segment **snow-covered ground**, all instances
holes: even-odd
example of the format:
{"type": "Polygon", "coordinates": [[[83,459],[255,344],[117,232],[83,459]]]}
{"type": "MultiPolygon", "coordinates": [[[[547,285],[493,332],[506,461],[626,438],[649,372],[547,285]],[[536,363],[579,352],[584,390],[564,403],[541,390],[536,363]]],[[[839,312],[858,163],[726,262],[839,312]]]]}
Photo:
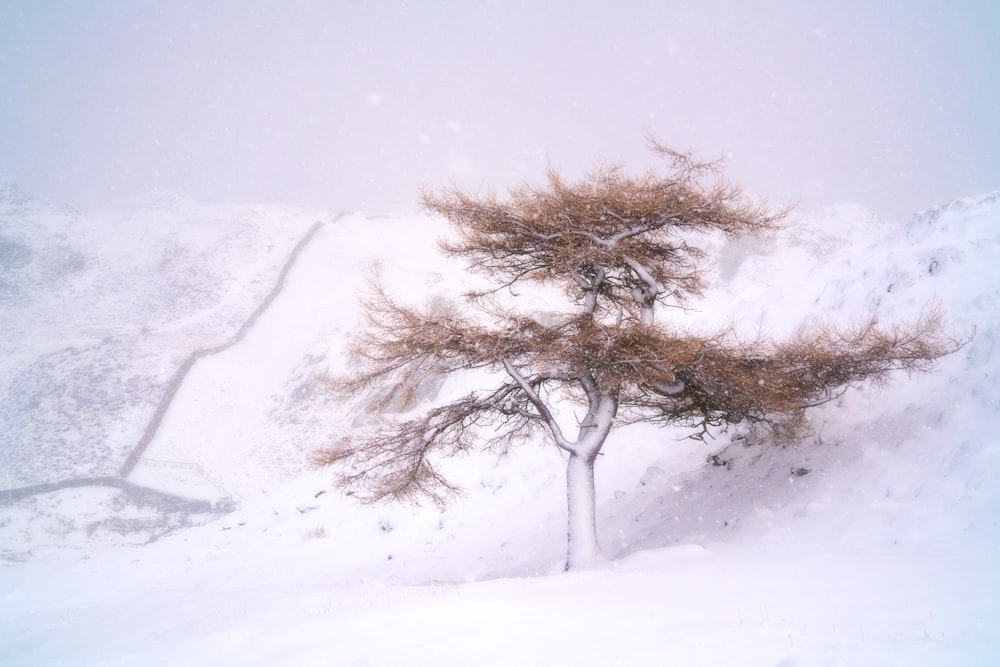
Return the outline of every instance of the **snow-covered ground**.
{"type": "Polygon", "coordinates": [[[955,337],[976,337],[932,375],[896,378],[886,389],[860,388],[811,413],[814,436],[791,447],[771,448],[743,429],[719,435],[707,445],[684,438],[685,432],[637,426],[613,434],[597,467],[599,535],[612,562],[602,569],[562,574],[565,522],[562,456],[551,446],[523,447],[502,461],[483,454],[447,463],[467,494],[447,507],[361,506],[332,487],[323,472],[306,469],[306,456],[359,418],[323,393],[319,375],[343,366],[366,268],[378,260],[395,294],[416,302],[462,291],[462,268],[435,254],[444,223],[424,217],[372,218],[265,207],[204,207],[179,197],[160,196],[107,212],[76,213],[38,204],[7,186],[0,206],[0,492],[48,482],[118,474],[186,360],[194,358],[135,467],[127,472],[130,487],[70,486],[0,504],[0,663],[15,665],[426,665],[994,665],[1000,658],[1000,385],[1000,194],[956,201],[898,224],[881,221],[855,205],[798,214],[795,224],[771,240],[735,243],[713,240],[712,290],[685,317],[693,328],[735,319],[740,328],[786,334],[808,315],[850,322],[875,308],[884,321],[913,318],[931,301],[942,305],[955,337]],[[213,510],[197,512],[143,493],[199,502],[213,510]]]}

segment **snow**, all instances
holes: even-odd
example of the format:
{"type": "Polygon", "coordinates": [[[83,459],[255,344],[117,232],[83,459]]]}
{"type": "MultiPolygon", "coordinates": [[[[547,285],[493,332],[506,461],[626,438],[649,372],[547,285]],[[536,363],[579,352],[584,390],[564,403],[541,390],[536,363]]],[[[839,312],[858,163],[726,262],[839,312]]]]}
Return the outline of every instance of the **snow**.
{"type": "MultiPolygon", "coordinates": [[[[897,377],[885,388],[862,388],[810,413],[814,435],[795,446],[768,447],[751,430],[735,429],[704,444],[683,438],[686,432],[639,425],[612,433],[596,467],[598,536],[610,562],[583,572],[564,573],[566,514],[564,454],[552,445],[519,447],[505,460],[481,454],[442,462],[466,493],[445,508],[362,505],[337,491],[323,472],[306,468],[307,453],[367,419],[329,400],[318,378],[345,366],[365,269],[377,260],[393,293],[410,302],[430,301],[467,290],[468,277],[434,251],[444,223],[420,216],[377,218],[275,207],[205,206],[174,195],[158,195],[116,210],[81,213],[45,206],[9,188],[0,191],[0,421],[0,500],[4,490],[98,474],[112,475],[141,434],[173,372],[195,350],[218,349],[194,362],[129,482],[180,498],[139,500],[120,488],[89,485],[36,494],[0,505],[0,663],[14,665],[536,665],[993,665],[1000,654],[1000,490],[995,475],[1000,466],[1000,354],[1000,193],[952,202],[900,224],[884,222],[855,204],[802,213],[774,238],[735,243],[712,237],[711,291],[679,318],[697,329],[735,320],[741,330],[784,335],[809,316],[848,322],[875,309],[883,321],[913,318],[930,302],[940,303],[956,338],[975,337],[929,376],[897,377]],[[295,259],[278,294],[237,342],[230,340],[272,289],[292,250],[316,221],[323,224],[295,259]],[[216,509],[194,513],[180,500],[209,501],[216,509]]],[[[446,382],[441,395],[458,393],[481,378],[471,375],[446,382]]]]}

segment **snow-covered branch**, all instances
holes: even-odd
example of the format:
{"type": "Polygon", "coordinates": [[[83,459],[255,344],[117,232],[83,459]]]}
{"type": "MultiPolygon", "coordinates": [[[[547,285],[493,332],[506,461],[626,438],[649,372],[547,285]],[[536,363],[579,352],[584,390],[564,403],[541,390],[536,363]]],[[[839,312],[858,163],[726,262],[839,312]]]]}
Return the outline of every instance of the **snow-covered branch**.
{"type": "Polygon", "coordinates": [[[509,360],[503,359],[503,365],[507,373],[517,384],[530,402],[535,408],[542,419],[551,432],[557,446],[568,451],[573,451],[573,444],[564,435],[557,421],[544,401],[531,385],[509,360]]]}

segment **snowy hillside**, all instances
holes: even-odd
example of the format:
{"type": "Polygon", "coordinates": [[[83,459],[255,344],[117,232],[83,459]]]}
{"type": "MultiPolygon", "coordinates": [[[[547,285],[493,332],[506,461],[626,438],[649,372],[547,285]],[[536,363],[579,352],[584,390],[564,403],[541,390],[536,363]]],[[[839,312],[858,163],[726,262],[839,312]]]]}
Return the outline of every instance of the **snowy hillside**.
{"type": "Polygon", "coordinates": [[[0,188],[0,352],[5,360],[0,371],[0,429],[5,465],[0,472],[0,487],[9,488],[90,475],[111,474],[122,465],[152,415],[174,373],[191,352],[221,344],[236,333],[271,288],[292,247],[317,218],[301,212],[246,207],[206,210],[178,196],[161,195],[120,211],[103,212],[97,217],[36,204],[11,185],[0,188]]]}
{"type": "Polygon", "coordinates": [[[175,196],[147,199],[115,210],[82,214],[34,203],[10,185],[0,192],[0,661],[5,664],[630,665],[993,665],[1000,652],[1000,384],[1000,193],[950,203],[900,224],[884,222],[854,205],[803,213],[774,239],[739,243],[713,242],[712,290],[684,317],[692,328],[734,320],[740,329],[784,335],[810,316],[850,322],[875,309],[885,322],[916,317],[927,304],[940,303],[956,338],[976,337],[930,376],[898,377],[885,389],[859,388],[810,414],[814,436],[788,448],[769,447],[747,429],[720,433],[706,445],[685,438],[686,432],[636,425],[612,435],[597,466],[598,536],[615,562],[600,570],[560,575],[565,539],[563,460],[553,446],[523,447],[505,461],[473,455],[447,464],[467,495],[447,508],[358,505],[304,465],[307,453],[353,425],[358,415],[331,401],[316,378],[344,366],[365,268],[379,261],[394,293],[413,302],[461,293],[463,270],[435,253],[445,224],[425,217],[369,218],[265,207],[206,207],[175,196]]]}

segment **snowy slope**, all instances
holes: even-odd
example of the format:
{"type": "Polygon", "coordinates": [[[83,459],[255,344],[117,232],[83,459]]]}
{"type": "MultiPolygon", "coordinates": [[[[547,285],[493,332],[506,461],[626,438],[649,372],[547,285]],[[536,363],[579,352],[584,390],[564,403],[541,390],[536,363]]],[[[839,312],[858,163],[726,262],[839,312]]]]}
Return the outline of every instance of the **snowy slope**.
{"type": "MultiPolygon", "coordinates": [[[[292,249],[317,220],[316,213],[272,206],[203,207],[180,195],[160,193],[122,204],[117,210],[82,213],[34,201],[9,183],[0,187],[0,386],[0,495],[45,485],[52,488],[86,483],[58,493],[30,495],[14,509],[17,524],[27,520],[35,526],[24,531],[61,537],[110,531],[128,543],[141,542],[192,521],[193,504],[127,483],[122,475],[184,375],[193,356],[229,344],[268,295],[292,249]]],[[[0,556],[10,561],[28,557],[37,541],[0,533],[0,556]]]]}
{"type": "Polygon", "coordinates": [[[219,344],[235,332],[267,291],[292,246],[315,219],[315,213],[259,207],[204,208],[180,196],[162,194],[134,202],[121,210],[85,214],[35,203],[11,185],[0,186],[0,355],[0,451],[6,463],[0,471],[0,489],[60,480],[72,476],[109,474],[120,466],[155,408],[171,375],[191,351],[219,344]]]}
{"type": "MultiPolygon", "coordinates": [[[[976,336],[933,375],[896,379],[887,389],[859,389],[812,413],[813,438],[783,449],[768,447],[746,430],[720,434],[709,446],[683,439],[684,433],[636,426],[613,435],[597,467],[599,538],[616,561],[603,570],[558,575],[564,551],[562,456],[551,447],[522,447],[508,462],[474,456],[449,464],[468,495],[446,509],[359,505],[333,490],[321,471],[302,471],[304,455],[356,419],[323,395],[316,374],[342,365],[365,265],[379,259],[396,293],[416,301],[461,291],[462,271],[435,255],[432,242],[446,231],[440,222],[420,217],[378,219],[350,216],[325,224],[298,256],[278,296],[239,343],[195,363],[129,481],[183,497],[235,501],[239,509],[205,525],[179,530],[143,547],[122,547],[122,535],[94,529],[93,513],[124,519],[150,509],[96,497],[107,489],[67,489],[0,507],[0,543],[8,557],[0,572],[0,654],[8,664],[391,664],[992,665],[1000,653],[1000,491],[995,480],[1000,458],[997,339],[1000,316],[1000,195],[994,194],[924,212],[905,225],[888,224],[851,205],[803,215],[774,239],[730,244],[718,240],[713,289],[687,318],[694,328],[735,320],[749,331],[789,332],[807,315],[848,321],[875,309],[885,321],[915,317],[928,302],[940,302],[956,337],[976,336]],[[705,465],[711,453],[730,465],[705,465]]],[[[257,244],[212,269],[233,276],[241,290],[253,286],[254,266],[276,269],[280,259],[263,260],[257,244]]],[[[258,230],[282,229],[285,254],[316,216],[272,225],[262,211],[258,230]]],[[[206,230],[174,227],[178,244],[195,253],[206,230]]],[[[62,288],[43,291],[82,322],[62,288]]],[[[97,248],[109,218],[87,217],[97,248]]],[[[213,220],[237,220],[236,209],[214,209],[213,220]]],[[[107,332],[120,337],[132,320],[107,332]]]]}

